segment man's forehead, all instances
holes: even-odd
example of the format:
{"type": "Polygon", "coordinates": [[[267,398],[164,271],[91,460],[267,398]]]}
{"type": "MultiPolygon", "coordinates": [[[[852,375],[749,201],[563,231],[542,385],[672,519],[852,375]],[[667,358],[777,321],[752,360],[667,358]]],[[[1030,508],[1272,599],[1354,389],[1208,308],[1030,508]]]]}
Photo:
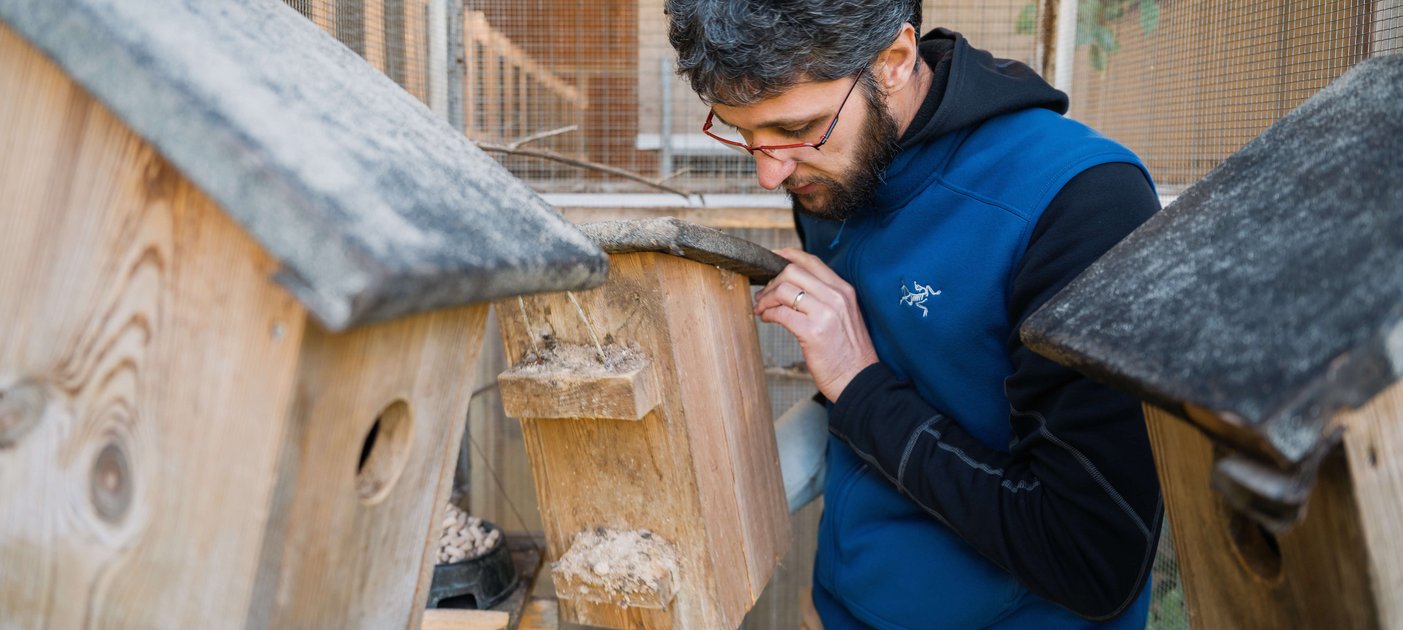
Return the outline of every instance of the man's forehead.
{"type": "MultiPolygon", "coordinates": [[[[753,103],[742,105],[713,104],[712,109],[719,121],[733,126],[752,129],[795,126],[810,122],[817,118],[831,116],[840,103],[826,96],[841,80],[828,81],[808,81],[797,83],[779,94],[753,103]]],[[[838,94],[837,99],[843,98],[838,94]]]]}

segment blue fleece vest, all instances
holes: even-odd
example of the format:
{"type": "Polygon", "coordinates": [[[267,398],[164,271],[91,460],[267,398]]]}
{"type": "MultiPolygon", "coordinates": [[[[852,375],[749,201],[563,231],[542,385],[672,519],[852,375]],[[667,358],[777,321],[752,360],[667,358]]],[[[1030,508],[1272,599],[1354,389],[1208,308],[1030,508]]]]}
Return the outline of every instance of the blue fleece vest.
{"type": "MultiPolygon", "coordinates": [[[[801,216],[807,248],[854,286],[879,358],[935,408],[946,413],[989,448],[1007,452],[1010,446],[1009,404],[1002,385],[1012,370],[1006,346],[1011,330],[1008,311],[1011,280],[1042,211],[1070,179],[1091,166],[1118,161],[1144,167],[1132,152],[1083,125],[1046,109],[1030,109],[996,118],[901,153],[888,170],[873,215],[840,223],[801,216]]],[[[825,497],[815,572],[815,598],[829,630],[858,623],[880,628],[1083,627],[1090,624],[1025,590],[1013,577],[983,558],[859,459],[845,443],[830,437],[825,497]]],[[[1118,618],[1118,623],[1143,627],[1149,586],[1135,609],[1118,618]]]]}

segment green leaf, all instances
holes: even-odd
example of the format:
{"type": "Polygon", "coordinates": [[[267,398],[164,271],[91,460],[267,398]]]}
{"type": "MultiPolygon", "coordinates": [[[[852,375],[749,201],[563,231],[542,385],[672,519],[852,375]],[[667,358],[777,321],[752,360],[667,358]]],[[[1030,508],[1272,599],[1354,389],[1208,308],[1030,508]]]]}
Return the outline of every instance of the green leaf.
{"type": "Polygon", "coordinates": [[[1140,0],[1140,22],[1143,32],[1148,35],[1153,32],[1158,28],[1161,15],[1159,5],[1157,0],[1140,0]]]}
{"type": "Polygon", "coordinates": [[[1035,33],[1036,28],[1037,8],[1037,4],[1036,0],[1032,0],[1021,10],[1015,21],[1015,33],[1022,35],[1031,35],[1035,33]]]}
{"type": "Polygon", "coordinates": [[[1102,48],[1107,56],[1118,51],[1118,42],[1115,33],[1112,29],[1103,26],[1095,33],[1094,44],[1102,48]]]}
{"type": "Polygon", "coordinates": [[[1105,70],[1105,56],[1103,51],[1100,46],[1096,44],[1092,44],[1089,49],[1089,58],[1092,69],[1099,72],[1105,70]]]}
{"type": "Polygon", "coordinates": [[[1113,0],[1110,5],[1105,8],[1104,15],[1104,21],[1107,22],[1118,19],[1124,14],[1125,8],[1124,2],[1117,0],[1113,0]]]}

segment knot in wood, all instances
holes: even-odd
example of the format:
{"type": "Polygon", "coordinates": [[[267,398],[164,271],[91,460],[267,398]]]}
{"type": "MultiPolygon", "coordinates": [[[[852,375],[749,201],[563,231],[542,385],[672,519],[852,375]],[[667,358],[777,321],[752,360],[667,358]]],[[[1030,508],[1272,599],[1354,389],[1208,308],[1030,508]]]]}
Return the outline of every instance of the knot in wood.
{"type": "Polygon", "coordinates": [[[94,461],[90,479],[90,495],[95,511],[101,519],[111,524],[119,524],[130,508],[133,492],[130,462],[125,448],[116,440],[103,446],[94,461]]]}
{"type": "Polygon", "coordinates": [[[37,426],[44,412],[46,397],[42,388],[28,381],[23,381],[13,387],[0,389],[0,448],[14,447],[20,440],[37,426]]]}

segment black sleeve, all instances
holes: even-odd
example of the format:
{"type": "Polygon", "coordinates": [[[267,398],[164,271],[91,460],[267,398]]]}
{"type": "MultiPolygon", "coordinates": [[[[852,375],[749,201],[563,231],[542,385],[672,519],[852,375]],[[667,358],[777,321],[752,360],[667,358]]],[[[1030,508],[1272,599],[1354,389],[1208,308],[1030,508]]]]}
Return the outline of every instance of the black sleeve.
{"type": "Polygon", "coordinates": [[[1086,618],[1101,621],[1116,616],[1134,601],[1149,573],[1158,538],[1162,508],[1152,456],[1139,403],[1029,351],[1016,333],[1023,320],[1159,208],[1156,193],[1140,171],[1129,164],[1108,164],[1090,168],[1068,183],[1041,216],[1013,280],[1008,307],[1013,330],[1006,344],[1015,370],[1005,381],[1014,440],[1008,453],[989,449],[918,395],[916,390],[879,363],[861,372],[839,397],[830,414],[830,429],[918,504],[1034,592],[1086,618]]]}

